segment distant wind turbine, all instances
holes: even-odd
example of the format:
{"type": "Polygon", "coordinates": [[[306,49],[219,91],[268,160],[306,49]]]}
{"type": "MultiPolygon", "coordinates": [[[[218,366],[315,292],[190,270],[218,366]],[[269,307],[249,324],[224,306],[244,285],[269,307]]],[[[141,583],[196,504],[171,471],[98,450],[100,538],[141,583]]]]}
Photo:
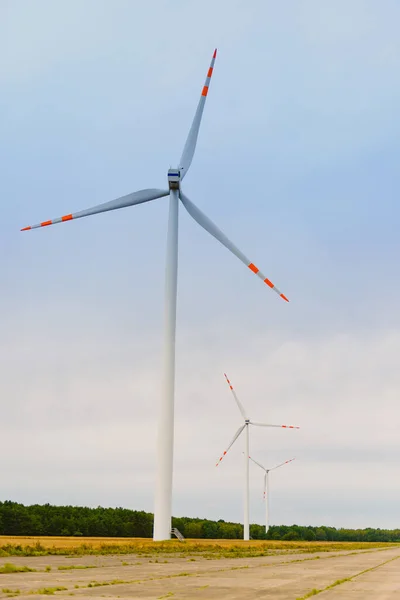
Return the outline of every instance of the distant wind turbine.
{"type": "Polygon", "coordinates": [[[225,235],[205,214],[191,202],[181,189],[181,183],[189,170],[195,151],[200,125],[216,57],[217,51],[215,49],[195,114],[178,167],[169,169],[168,174],[169,189],[144,189],[82,211],[67,214],[61,217],[23,228],[22,231],[43,227],[109,211],[136,205],[164,197],[169,196],[169,213],[166,260],[164,349],[162,394],[158,414],[157,469],[153,540],[165,540],[171,538],[171,519],[173,460],[174,416],[175,354],[176,310],[178,257],[178,218],[179,200],[195,221],[229,250],[283,299],[289,301],[286,297],[225,235]]]}
{"type": "Polygon", "coordinates": [[[273,427],[293,429],[299,429],[299,427],[290,425],[275,425],[250,421],[247,417],[243,406],[239,400],[228,377],[224,374],[226,380],[232,392],[235,401],[244,420],[244,424],[238,429],[230,443],[216,464],[217,467],[234,443],[244,430],[245,434],[244,468],[244,490],[245,494],[244,499],[244,533],[243,531],[244,540],[250,540],[249,521],[249,441],[249,426],[273,427]]]}
{"type": "Polygon", "coordinates": [[[249,455],[249,459],[258,466],[265,472],[264,477],[264,492],[263,497],[266,504],[266,525],[265,530],[267,534],[269,527],[269,502],[270,494],[269,481],[268,476],[270,471],[274,470],[283,466],[295,460],[295,458],[286,461],[274,467],[267,469],[262,465],[250,456],[249,455]]]}

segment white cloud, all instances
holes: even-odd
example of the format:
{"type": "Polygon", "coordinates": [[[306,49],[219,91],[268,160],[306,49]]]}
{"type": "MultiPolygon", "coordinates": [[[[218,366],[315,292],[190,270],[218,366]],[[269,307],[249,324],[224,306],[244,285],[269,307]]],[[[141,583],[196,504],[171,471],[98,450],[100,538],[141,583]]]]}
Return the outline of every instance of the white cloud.
{"type": "MultiPolygon", "coordinates": [[[[247,349],[231,347],[229,330],[223,332],[224,343],[202,328],[212,342],[208,347],[193,346],[190,339],[199,335],[195,328],[179,345],[177,383],[174,505],[176,513],[240,520],[242,516],[242,441],[237,442],[217,470],[214,464],[242,420],[221,373],[226,369],[251,419],[301,425],[300,431],[256,429],[251,430],[251,454],[269,466],[296,456],[296,461],[273,474],[274,521],[319,522],[339,526],[397,526],[397,512],[393,506],[393,498],[400,498],[399,478],[395,476],[400,447],[398,434],[400,381],[397,359],[400,351],[400,332],[396,331],[361,337],[351,334],[326,338],[269,344],[267,340],[244,338],[242,343],[247,349]],[[375,503],[375,513],[371,512],[371,498],[375,503]]],[[[14,449],[1,468],[4,496],[31,502],[45,497],[54,502],[72,501],[82,504],[117,504],[150,510],[153,504],[157,412],[160,384],[160,357],[141,352],[139,343],[126,352],[122,363],[104,348],[104,359],[97,364],[82,365],[81,356],[92,348],[81,341],[66,354],[60,349],[44,379],[32,383],[23,373],[30,372],[31,355],[16,347],[12,357],[6,347],[2,352],[2,364],[10,360],[9,378],[2,381],[1,398],[13,398],[13,404],[4,404],[2,422],[8,425],[2,436],[2,444],[14,449]],[[69,372],[60,383],[56,375],[68,358],[69,372]]],[[[263,521],[263,508],[260,498],[262,475],[255,467],[252,471],[252,520],[263,521]]]]}

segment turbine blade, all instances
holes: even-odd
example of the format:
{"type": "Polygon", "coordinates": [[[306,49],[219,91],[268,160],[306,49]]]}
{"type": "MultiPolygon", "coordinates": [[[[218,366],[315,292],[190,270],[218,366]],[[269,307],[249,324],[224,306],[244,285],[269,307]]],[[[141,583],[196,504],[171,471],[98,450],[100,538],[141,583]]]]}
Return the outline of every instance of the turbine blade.
{"type": "Polygon", "coordinates": [[[211,62],[197,108],[184,148],[180,161],[179,166],[181,174],[181,181],[184,178],[191,164],[194,154],[196,146],[200,125],[208,91],[213,70],[217,52],[215,49],[211,62]]]}
{"type": "Polygon", "coordinates": [[[61,217],[46,221],[21,229],[21,231],[25,231],[71,220],[96,214],[144,203],[164,196],[169,195],[169,190],[151,189],[144,189],[113,200],[76,213],[72,213],[61,217]]]}
{"type": "Polygon", "coordinates": [[[286,461],[270,469],[269,470],[269,471],[274,470],[283,466],[286,464],[287,464],[295,460],[295,458],[293,458],[291,459],[286,461]]]}
{"type": "Polygon", "coordinates": [[[264,488],[263,499],[266,500],[267,490],[267,472],[265,472],[264,479],[264,488]]]}
{"type": "Polygon", "coordinates": [[[255,460],[250,456],[249,455],[249,459],[254,463],[265,471],[266,471],[266,468],[258,462],[255,460]]]}
{"type": "Polygon", "coordinates": [[[180,190],[180,198],[184,206],[193,219],[229,250],[247,266],[252,272],[256,274],[272,289],[282,298],[286,301],[289,302],[288,298],[252,263],[225,235],[201,210],[189,200],[187,196],[180,190]]]}
{"type": "Polygon", "coordinates": [[[238,429],[229,445],[228,446],[221,456],[216,464],[216,466],[218,466],[234,443],[238,438],[245,427],[246,425],[244,424],[238,429]]]}
{"type": "Polygon", "coordinates": [[[244,419],[246,420],[247,418],[243,405],[242,405],[237,396],[230,381],[225,373],[224,374],[225,378],[228,384],[239,409],[244,419]]]}
{"type": "Polygon", "coordinates": [[[288,428],[293,429],[298,429],[301,427],[289,425],[279,425],[262,423],[254,422],[250,421],[251,426],[252,425],[266,427],[288,428]]]}

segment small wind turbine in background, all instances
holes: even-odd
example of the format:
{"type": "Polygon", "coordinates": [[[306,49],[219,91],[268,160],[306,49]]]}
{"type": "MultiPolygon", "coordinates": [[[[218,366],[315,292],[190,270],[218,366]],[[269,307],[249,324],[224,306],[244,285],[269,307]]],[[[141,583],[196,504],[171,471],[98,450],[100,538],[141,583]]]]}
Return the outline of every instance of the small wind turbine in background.
{"type": "Polygon", "coordinates": [[[217,467],[234,443],[239,437],[244,429],[245,433],[244,469],[244,490],[245,494],[244,499],[244,523],[243,540],[250,540],[249,522],[249,426],[272,427],[292,429],[299,429],[299,427],[290,425],[276,425],[250,421],[247,416],[244,409],[235,392],[231,383],[226,374],[224,374],[231,391],[245,423],[238,429],[229,445],[217,462],[217,467]]]}
{"type": "Polygon", "coordinates": [[[158,431],[157,468],[153,540],[171,539],[171,520],[173,461],[174,421],[175,350],[178,255],[178,214],[180,202],[195,221],[229,250],[268,286],[287,302],[287,298],[225,235],[182,191],[181,184],[191,165],[195,150],[203,112],[208,92],[217,52],[215,49],[195,114],[178,167],[169,169],[168,174],[168,189],[144,189],[87,209],[23,228],[22,231],[45,227],[58,223],[68,222],[80,218],[144,203],[169,196],[169,214],[166,257],[164,353],[161,401],[158,413],[158,431]]]}
{"type": "Polygon", "coordinates": [[[265,472],[264,477],[264,492],[263,497],[266,504],[266,525],[265,530],[267,534],[269,527],[269,500],[270,496],[269,489],[269,481],[268,476],[270,471],[274,470],[283,466],[295,460],[295,458],[289,460],[276,466],[269,469],[266,468],[250,456],[249,455],[249,459],[258,466],[265,472]]]}

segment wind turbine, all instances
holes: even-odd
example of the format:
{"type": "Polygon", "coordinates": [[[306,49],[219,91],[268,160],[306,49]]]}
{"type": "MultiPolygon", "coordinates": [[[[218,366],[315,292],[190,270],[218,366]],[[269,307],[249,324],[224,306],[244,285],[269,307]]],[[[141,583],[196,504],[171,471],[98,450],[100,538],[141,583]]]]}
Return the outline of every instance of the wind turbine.
{"type": "Polygon", "coordinates": [[[288,302],[286,297],[225,235],[200,209],[196,207],[182,191],[181,184],[189,169],[194,155],[200,126],[217,52],[215,49],[195,114],[178,167],[168,169],[168,189],[144,189],[82,211],[67,214],[61,217],[39,223],[22,229],[24,231],[43,227],[109,211],[136,205],[164,197],[169,196],[169,213],[166,256],[164,349],[162,391],[158,417],[157,468],[153,540],[171,539],[171,517],[173,461],[174,415],[175,353],[176,310],[178,255],[178,210],[180,201],[193,219],[230,251],[282,298],[288,302]]]}
{"type": "Polygon", "coordinates": [[[258,466],[265,471],[264,478],[264,493],[263,497],[266,504],[266,523],[265,532],[267,533],[269,529],[269,481],[268,476],[270,471],[274,470],[283,466],[295,460],[295,458],[286,461],[274,467],[267,469],[262,465],[250,456],[249,455],[249,459],[258,466]]]}
{"type": "Polygon", "coordinates": [[[231,383],[226,374],[224,374],[226,380],[229,386],[244,421],[243,425],[239,427],[232,440],[216,464],[217,467],[234,443],[239,437],[244,430],[245,432],[244,470],[244,535],[244,540],[250,540],[249,521],[249,426],[273,427],[293,429],[300,429],[296,426],[286,425],[277,425],[255,422],[249,420],[246,414],[243,406],[239,400],[231,383]]]}

